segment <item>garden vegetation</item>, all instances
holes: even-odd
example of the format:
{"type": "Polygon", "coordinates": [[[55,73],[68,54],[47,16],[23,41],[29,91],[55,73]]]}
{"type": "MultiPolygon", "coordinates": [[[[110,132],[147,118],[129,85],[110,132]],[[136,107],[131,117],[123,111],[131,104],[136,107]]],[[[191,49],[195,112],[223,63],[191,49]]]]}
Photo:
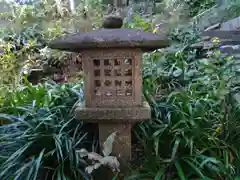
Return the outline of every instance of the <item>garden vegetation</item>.
{"type": "MultiPolygon", "coordinates": [[[[205,57],[198,50],[191,48],[192,44],[201,41],[199,25],[194,22],[196,16],[214,6],[215,2],[211,0],[191,1],[164,0],[157,14],[146,17],[130,7],[123,25],[130,28],[140,28],[146,31],[162,32],[167,33],[170,43],[169,47],[152,52],[143,54],[143,94],[152,107],[152,119],[135,125],[133,132],[137,146],[142,149],[140,154],[133,155],[138,161],[134,161],[124,175],[124,179],[187,180],[195,179],[210,180],[235,180],[240,179],[240,89],[239,63],[235,57],[225,56],[217,49],[209,51],[205,57]]],[[[80,31],[85,27],[92,29],[100,27],[103,6],[100,1],[94,0],[85,1],[77,6],[74,12],[70,11],[66,4],[59,5],[53,0],[38,0],[24,5],[13,4],[1,16],[9,19],[7,25],[1,29],[0,84],[0,180],[35,180],[44,179],[75,180],[84,179],[89,180],[99,176],[99,171],[87,172],[86,168],[92,165],[87,157],[82,155],[83,149],[89,152],[101,153],[98,146],[96,133],[92,132],[92,126],[74,119],[74,107],[83,101],[82,89],[83,85],[82,78],[78,76],[65,83],[57,83],[48,79],[36,85],[31,84],[27,78],[28,72],[34,68],[43,68],[47,66],[63,66],[67,53],[48,49],[47,43],[60,35],[80,31]]],[[[228,10],[225,18],[239,15],[240,2],[232,0],[228,0],[223,7],[228,10]]],[[[113,172],[113,179],[119,179],[123,172],[113,172]]]]}

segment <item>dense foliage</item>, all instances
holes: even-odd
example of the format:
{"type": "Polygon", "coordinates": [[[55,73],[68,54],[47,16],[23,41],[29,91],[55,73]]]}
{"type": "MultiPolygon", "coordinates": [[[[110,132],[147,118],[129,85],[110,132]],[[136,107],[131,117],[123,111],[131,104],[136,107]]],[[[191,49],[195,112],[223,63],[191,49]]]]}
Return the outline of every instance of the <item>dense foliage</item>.
{"type": "Polygon", "coordinates": [[[210,179],[233,179],[238,175],[239,169],[239,147],[237,142],[239,137],[238,133],[240,112],[239,99],[235,98],[236,93],[239,93],[239,74],[231,68],[234,64],[234,60],[229,57],[222,57],[217,50],[211,57],[202,59],[197,59],[194,52],[183,49],[177,51],[160,53],[156,52],[147,61],[144,79],[144,91],[152,105],[153,113],[152,120],[139,125],[137,132],[140,139],[143,139],[143,145],[146,149],[146,162],[140,171],[144,171],[136,179],[150,177],[153,179],[193,179],[197,178],[210,179]],[[148,152],[154,152],[154,155],[148,152]]]}
{"type": "Polygon", "coordinates": [[[0,127],[0,135],[1,139],[0,146],[1,161],[0,172],[0,179],[7,180],[12,179],[44,179],[48,177],[52,179],[62,178],[79,179],[85,176],[84,169],[87,163],[81,158],[77,151],[84,147],[91,147],[92,143],[87,141],[86,137],[87,133],[83,128],[83,124],[75,120],[72,112],[74,107],[74,103],[82,96],[79,87],[66,84],[64,85],[58,85],[46,83],[35,87],[29,84],[25,87],[20,88],[7,93],[7,96],[1,109],[1,113],[0,117],[5,119],[5,124],[0,127]]]}
{"type": "MultiPolygon", "coordinates": [[[[138,124],[133,131],[143,149],[143,160],[136,167],[134,162],[126,179],[133,179],[180,180],[191,179],[240,179],[240,133],[240,94],[239,62],[233,57],[225,56],[217,49],[208,52],[206,57],[199,56],[199,52],[189,46],[200,40],[199,31],[192,23],[178,24],[175,19],[170,25],[168,37],[171,43],[169,47],[149,53],[143,54],[143,94],[152,107],[152,116],[151,120],[138,124]]],[[[1,84],[0,95],[0,163],[0,180],[17,179],[21,180],[50,179],[92,179],[91,175],[86,173],[85,168],[89,166],[89,161],[81,156],[80,149],[85,149],[99,153],[93,135],[90,131],[92,127],[74,119],[74,109],[77,103],[82,102],[82,80],[76,79],[76,82],[59,84],[49,81],[36,85],[30,84],[22,74],[24,68],[31,58],[31,67],[42,66],[46,61],[55,60],[61,60],[63,54],[56,51],[49,51],[46,46],[46,42],[61,34],[76,31],[77,27],[68,25],[76,18],[83,17],[81,13],[72,14],[66,9],[59,12],[64,12],[64,19],[58,11],[53,10],[56,5],[53,1],[44,4],[45,0],[32,6],[13,6],[15,14],[14,19],[18,26],[11,29],[4,29],[2,34],[3,40],[2,45],[5,51],[1,56],[1,62],[0,66],[4,73],[0,77],[1,84]],[[52,23],[46,24],[45,18],[50,18],[52,23]],[[44,6],[43,12],[37,8],[44,6]],[[22,22],[26,23],[23,29],[22,22]],[[33,61],[32,56],[37,57],[33,61]]],[[[124,26],[131,28],[140,28],[146,31],[162,32],[161,26],[157,31],[152,21],[141,16],[134,11],[129,11],[124,26]]],[[[194,16],[213,5],[213,1],[201,1],[201,7],[198,1],[185,1],[190,8],[189,17],[194,16]]],[[[95,1],[85,5],[91,15],[92,28],[99,26],[100,4],[95,1]]],[[[176,18],[177,14],[173,14],[170,18],[176,18]]],[[[83,25],[86,21],[76,22],[83,25]]],[[[119,178],[117,172],[114,179],[119,178]]]]}

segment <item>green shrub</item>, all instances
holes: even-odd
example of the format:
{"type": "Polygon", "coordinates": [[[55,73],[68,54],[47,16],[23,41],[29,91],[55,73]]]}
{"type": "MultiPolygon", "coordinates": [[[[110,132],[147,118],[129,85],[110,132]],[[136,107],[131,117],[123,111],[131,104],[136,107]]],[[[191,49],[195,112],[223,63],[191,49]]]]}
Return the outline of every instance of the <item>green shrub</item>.
{"type": "Polygon", "coordinates": [[[1,148],[1,156],[4,161],[1,166],[0,178],[4,180],[9,180],[10,178],[19,179],[44,179],[48,177],[55,179],[59,178],[72,179],[83,179],[85,175],[84,169],[87,164],[79,155],[76,151],[86,146],[84,142],[86,134],[82,129],[82,124],[74,120],[71,116],[61,113],[61,109],[65,107],[56,107],[52,109],[45,108],[41,108],[34,112],[25,112],[24,117],[6,115],[11,124],[0,126],[0,135],[2,140],[0,144],[1,148]]]}
{"type": "Polygon", "coordinates": [[[36,85],[36,86],[32,85],[28,82],[26,78],[24,78],[25,85],[22,85],[15,88],[10,88],[6,92],[4,88],[3,91],[0,91],[2,95],[1,98],[3,99],[0,105],[0,113],[17,114],[21,113],[21,108],[19,109],[18,107],[23,107],[23,110],[27,109],[30,110],[30,109],[34,110],[38,108],[42,108],[47,107],[51,108],[60,105],[66,107],[66,112],[68,112],[72,107],[80,98],[81,101],[83,95],[81,90],[82,86],[82,81],[78,79],[78,83],[76,86],[74,82],[71,84],[58,84],[49,81],[45,83],[36,85]]]}
{"type": "Polygon", "coordinates": [[[34,86],[27,84],[27,86],[9,93],[1,109],[0,119],[7,119],[8,123],[0,126],[0,156],[1,160],[0,171],[0,179],[4,179],[8,180],[12,178],[17,179],[57,179],[61,178],[70,179],[83,179],[88,177],[85,171],[87,164],[84,159],[82,159],[77,151],[83,148],[89,149],[92,145],[92,141],[88,142],[86,130],[83,127],[83,123],[74,119],[73,109],[76,102],[82,95],[76,86],[66,84],[62,85],[53,85],[45,83],[34,86]]]}
{"type": "Polygon", "coordinates": [[[170,179],[233,179],[239,175],[239,153],[240,147],[238,142],[240,139],[239,133],[240,123],[240,109],[239,102],[235,97],[236,93],[239,93],[239,75],[234,68],[236,63],[234,58],[222,55],[218,50],[211,52],[213,54],[207,58],[198,59],[195,51],[190,49],[189,45],[199,39],[184,32],[182,36],[172,39],[176,42],[180,39],[180,44],[174,44],[168,48],[144,55],[143,84],[143,91],[152,108],[152,120],[141,123],[136,127],[135,133],[145,149],[143,164],[133,174],[129,179],[161,179],[165,180],[170,179]]]}

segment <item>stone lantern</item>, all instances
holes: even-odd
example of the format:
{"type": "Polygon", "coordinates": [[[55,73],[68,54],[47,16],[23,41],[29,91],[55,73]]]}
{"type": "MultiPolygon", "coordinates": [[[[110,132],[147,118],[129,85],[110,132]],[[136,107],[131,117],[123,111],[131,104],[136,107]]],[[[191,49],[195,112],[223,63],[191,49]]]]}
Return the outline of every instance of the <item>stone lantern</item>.
{"type": "Polygon", "coordinates": [[[89,32],[71,35],[66,36],[55,40],[50,43],[49,48],[81,53],[83,63],[84,79],[84,105],[77,107],[75,112],[77,119],[93,123],[98,123],[99,129],[100,147],[111,133],[115,132],[119,133],[114,142],[113,149],[113,154],[118,155],[127,161],[131,159],[131,128],[133,124],[150,118],[150,107],[146,101],[144,101],[142,93],[142,84],[141,65],[142,53],[146,51],[150,51],[167,46],[167,42],[164,36],[143,31],[124,28],[121,28],[123,21],[119,16],[107,16],[103,22],[103,28],[89,32]]]}

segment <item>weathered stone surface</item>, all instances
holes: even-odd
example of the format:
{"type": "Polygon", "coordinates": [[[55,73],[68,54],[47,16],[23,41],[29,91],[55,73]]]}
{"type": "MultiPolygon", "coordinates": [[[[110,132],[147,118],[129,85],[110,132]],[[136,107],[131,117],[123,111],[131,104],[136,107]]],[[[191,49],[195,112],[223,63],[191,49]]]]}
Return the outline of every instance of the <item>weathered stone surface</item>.
{"type": "Polygon", "coordinates": [[[141,61],[142,57],[141,54],[141,50],[137,49],[117,49],[109,48],[98,50],[99,49],[86,50],[82,51],[81,55],[82,54],[85,78],[84,92],[85,102],[85,106],[93,108],[104,107],[118,107],[128,107],[137,106],[141,105],[142,101],[142,92],[141,61]],[[125,74],[126,70],[130,70],[131,72],[129,75],[125,74]],[[110,83],[110,85],[106,85],[106,82],[110,83]],[[125,64],[126,60],[130,63],[125,64]],[[127,94],[128,90],[131,93],[127,94]]]}
{"type": "Polygon", "coordinates": [[[235,37],[236,38],[240,39],[240,31],[238,30],[211,30],[207,31],[204,31],[202,34],[202,36],[216,37],[220,38],[229,39],[234,37],[233,41],[234,39],[235,41],[235,37]]]}
{"type": "Polygon", "coordinates": [[[77,107],[75,111],[75,115],[76,119],[83,120],[88,122],[97,123],[134,123],[149,119],[151,116],[151,110],[149,105],[146,101],[145,103],[144,101],[143,106],[136,107],[116,108],[86,108],[84,104],[77,107]]]}
{"type": "Polygon", "coordinates": [[[222,53],[226,53],[231,55],[236,54],[238,54],[240,51],[240,31],[238,30],[208,30],[210,31],[205,31],[202,33],[203,37],[203,41],[198,43],[196,43],[191,46],[192,48],[201,49],[207,49],[220,48],[220,50],[222,53]],[[212,38],[218,38],[219,42],[217,43],[210,42],[212,38]]]}
{"type": "Polygon", "coordinates": [[[96,30],[89,32],[84,32],[71,35],[68,35],[52,41],[48,44],[50,48],[68,51],[75,52],[79,52],[84,49],[107,48],[140,48],[144,51],[151,51],[160,48],[167,47],[168,43],[166,36],[164,35],[155,34],[150,32],[144,32],[141,30],[131,29],[125,28],[121,28],[122,22],[120,17],[108,16],[106,20],[102,22],[105,29],[96,30]]]}
{"type": "Polygon", "coordinates": [[[221,28],[219,29],[224,30],[235,30],[240,28],[240,17],[238,17],[233,19],[232,19],[221,24],[221,28]]]}
{"type": "Polygon", "coordinates": [[[94,31],[72,35],[60,38],[53,41],[49,44],[50,48],[74,52],[78,52],[84,49],[101,48],[122,48],[126,47],[133,48],[140,48],[144,51],[149,51],[154,50],[160,48],[166,47],[168,43],[165,36],[141,31],[142,30],[135,30],[123,28],[119,29],[102,29],[94,31]]]}
{"type": "Polygon", "coordinates": [[[113,133],[116,132],[117,134],[117,135],[114,142],[113,143],[113,148],[112,155],[122,158],[123,157],[125,161],[130,161],[131,159],[131,129],[132,125],[127,123],[125,124],[99,124],[99,132],[100,148],[102,149],[104,141],[113,133]]]}

